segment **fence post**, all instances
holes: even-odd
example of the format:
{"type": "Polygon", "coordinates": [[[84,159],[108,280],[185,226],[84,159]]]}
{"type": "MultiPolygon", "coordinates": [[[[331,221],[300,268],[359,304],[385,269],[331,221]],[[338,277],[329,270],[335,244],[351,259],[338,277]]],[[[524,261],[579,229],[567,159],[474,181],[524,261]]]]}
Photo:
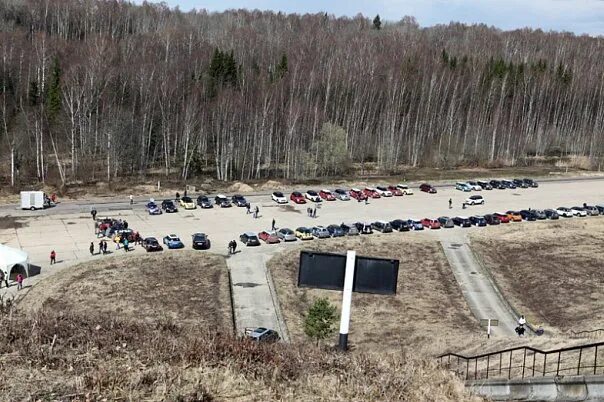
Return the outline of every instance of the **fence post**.
{"type": "Polygon", "coordinates": [[[559,374],[559,372],[560,362],[561,352],[558,352],[558,358],[557,365],[556,376],[560,375],[559,374]]]}
{"type": "Polygon", "coordinates": [[[469,359],[467,359],[466,374],[466,380],[470,379],[469,378],[469,359]]]}
{"type": "Polygon", "coordinates": [[[596,375],[597,371],[597,357],[598,351],[598,347],[596,344],[595,348],[594,365],[594,375],[596,375]]]}
{"type": "Polygon", "coordinates": [[[524,378],[525,371],[526,357],[526,347],[524,350],[523,362],[522,373],[522,378],[524,378]]]}
{"type": "Polygon", "coordinates": [[[577,375],[581,374],[580,373],[581,361],[582,356],[582,352],[583,348],[580,349],[578,364],[577,371],[577,375]]]}
{"type": "Polygon", "coordinates": [[[499,375],[501,375],[502,371],[502,354],[500,351],[499,356],[500,354],[500,360],[499,364],[500,368],[499,371],[499,375]]]}
{"type": "Polygon", "coordinates": [[[475,358],[475,381],[477,378],[477,366],[478,358],[475,358]]]}
{"type": "Polygon", "coordinates": [[[512,361],[512,356],[513,352],[511,349],[510,354],[509,367],[508,378],[509,379],[511,379],[511,375],[512,361]]]}
{"type": "Polygon", "coordinates": [[[535,366],[536,354],[537,353],[533,352],[533,358],[532,373],[533,378],[534,376],[535,370],[535,366]]]}
{"type": "Polygon", "coordinates": [[[486,379],[490,378],[489,377],[489,373],[490,359],[490,355],[487,355],[487,362],[486,379]]]}
{"type": "Polygon", "coordinates": [[[543,372],[542,376],[545,376],[546,368],[547,353],[544,354],[543,372]]]}

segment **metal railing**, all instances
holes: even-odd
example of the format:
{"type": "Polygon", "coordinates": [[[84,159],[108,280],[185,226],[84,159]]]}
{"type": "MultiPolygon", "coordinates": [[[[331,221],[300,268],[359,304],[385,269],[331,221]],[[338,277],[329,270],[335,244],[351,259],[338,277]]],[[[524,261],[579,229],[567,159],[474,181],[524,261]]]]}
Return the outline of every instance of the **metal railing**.
{"type": "Polygon", "coordinates": [[[575,331],[571,330],[569,335],[573,338],[597,338],[604,337],[604,328],[599,329],[590,330],[582,331],[575,331]]]}
{"type": "Polygon", "coordinates": [[[473,380],[495,378],[523,378],[539,376],[578,375],[589,375],[604,374],[604,342],[546,351],[541,350],[527,346],[507,349],[469,357],[454,353],[444,354],[438,357],[439,363],[444,367],[454,372],[459,376],[468,380],[473,380]]]}

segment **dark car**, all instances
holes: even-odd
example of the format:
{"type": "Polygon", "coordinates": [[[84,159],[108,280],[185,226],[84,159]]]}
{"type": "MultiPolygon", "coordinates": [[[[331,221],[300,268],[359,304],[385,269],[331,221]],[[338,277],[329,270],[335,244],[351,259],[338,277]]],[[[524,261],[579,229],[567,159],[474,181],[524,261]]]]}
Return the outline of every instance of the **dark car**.
{"type": "Polygon", "coordinates": [[[538,183],[532,179],[528,178],[524,178],[523,181],[529,186],[527,187],[535,188],[539,187],[538,183]]]}
{"type": "Polygon", "coordinates": [[[392,221],[391,220],[390,224],[393,229],[398,231],[400,232],[407,231],[411,230],[407,222],[401,219],[396,219],[392,221]]]}
{"type": "Polygon", "coordinates": [[[231,203],[227,197],[223,195],[217,195],[215,198],[215,204],[220,206],[222,208],[229,208],[233,205],[231,203]]]}
{"type": "Polygon", "coordinates": [[[559,216],[557,212],[553,209],[546,209],[543,211],[548,219],[555,220],[559,219],[559,216]]]}
{"type": "Polygon", "coordinates": [[[202,209],[206,209],[213,208],[213,204],[211,200],[206,196],[204,195],[200,195],[197,199],[197,205],[201,207],[202,209]]]}
{"type": "Polygon", "coordinates": [[[177,207],[176,206],[172,200],[164,200],[163,202],[162,200],[161,208],[167,213],[174,213],[178,211],[177,207]]]}
{"type": "Polygon", "coordinates": [[[547,216],[543,210],[531,210],[531,212],[533,212],[537,220],[543,220],[547,219],[547,216]]]}
{"type": "Polygon", "coordinates": [[[432,194],[437,193],[437,190],[431,185],[427,183],[424,183],[419,186],[420,191],[430,193],[432,194]]]}
{"type": "Polygon", "coordinates": [[[279,341],[280,338],[278,332],[274,330],[262,327],[252,329],[248,336],[252,341],[260,342],[273,343],[279,341]]]}
{"type": "Polygon", "coordinates": [[[370,224],[368,224],[360,222],[353,223],[360,234],[372,234],[373,232],[373,230],[370,224]]]}
{"type": "Polygon", "coordinates": [[[517,187],[515,183],[514,185],[514,182],[510,180],[502,180],[501,183],[505,188],[512,189],[516,189],[517,187]]]}
{"type": "Polygon", "coordinates": [[[478,226],[482,227],[487,226],[487,222],[485,218],[482,216],[477,216],[479,215],[475,216],[472,216],[469,218],[472,225],[478,226]]]}
{"type": "Polygon", "coordinates": [[[358,235],[360,234],[358,229],[357,229],[356,225],[352,224],[350,224],[342,223],[340,226],[344,232],[346,236],[353,236],[358,235]]]}
{"type": "Polygon", "coordinates": [[[470,227],[473,225],[472,224],[469,218],[465,217],[458,216],[453,218],[453,221],[456,226],[466,227],[470,227]]]}
{"type": "Polygon", "coordinates": [[[413,219],[408,219],[407,222],[411,230],[424,230],[424,226],[421,222],[421,221],[413,219]]]}
{"type": "Polygon", "coordinates": [[[143,240],[143,246],[147,252],[157,251],[161,251],[164,249],[163,248],[156,238],[152,237],[148,237],[143,240]]]}
{"type": "Polygon", "coordinates": [[[383,221],[376,221],[371,224],[372,229],[384,233],[390,233],[394,230],[393,229],[389,222],[383,221]]]}
{"type": "Polygon", "coordinates": [[[342,227],[338,225],[333,224],[326,227],[332,237],[341,237],[346,235],[346,234],[342,228],[342,227]]]}
{"type": "Polygon", "coordinates": [[[526,210],[522,210],[518,212],[522,218],[522,220],[531,221],[535,221],[538,219],[533,211],[526,210]]]}
{"type": "Polygon", "coordinates": [[[506,189],[506,186],[502,184],[502,182],[498,180],[492,180],[488,183],[492,186],[493,189],[506,189]]]}
{"type": "Polygon", "coordinates": [[[529,188],[529,185],[522,179],[513,179],[512,183],[513,182],[518,188],[529,188]]]}
{"type": "Polygon", "coordinates": [[[247,200],[242,195],[238,194],[232,196],[232,203],[237,206],[240,207],[246,207],[247,204],[247,200]]]}
{"type": "Polygon", "coordinates": [[[240,240],[244,245],[249,246],[258,246],[260,245],[260,241],[256,233],[250,232],[246,232],[240,235],[240,240]]]}
{"type": "Polygon", "coordinates": [[[439,224],[440,222],[441,227],[446,228],[453,228],[455,225],[453,221],[450,217],[444,216],[442,216],[438,218],[439,224]]]}
{"type": "Polygon", "coordinates": [[[210,249],[211,245],[211,243],[207,235],[203,233],[196,233],[192,235],[192,245],[193,249],[198,249],[205,250],[210,249]]]}
{"type": "Polygon", "coordinates": [[[483,216],[488,225],[496,225],[501,224],[501,220],[500,219],[497,215],[493,214],[487,214],[483,216]]]}
{"type": "Polygon", "coordinates": [[[585,204],[584,209],[590,217],[591,216],[596,216],[600,215],[600,213],[599,209],[595,206],[586,205],[585,204]]]}
{"type": "Polygon", "coordinates": [[[489,182],[485,181],[479,181],[476,183],[484,189],[482,190],[492,190],[493,188],[493,187],[489,182]]]}

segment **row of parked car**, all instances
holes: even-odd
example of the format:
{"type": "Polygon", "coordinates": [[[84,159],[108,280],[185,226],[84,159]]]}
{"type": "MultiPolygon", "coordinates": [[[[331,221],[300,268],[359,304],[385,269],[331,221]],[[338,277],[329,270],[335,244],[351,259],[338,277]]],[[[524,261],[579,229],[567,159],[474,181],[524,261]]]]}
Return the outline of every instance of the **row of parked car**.
{"type": "Polygon", "coordinates": [[[468,192],[473,191],[477,191],[499,189],[534,188],[538,188],[538,183],[532,179],[528,178],[516,179],[511,180],[507,179],[500,180],[478,181],[456,182],[456,189],[458,190],[468,192]]]}
{"type": "Polygon", "coordinates": [[[458,216],[454,217],[442,216],[435,219],[428,218],[420,219],[397,219],[390,221],[377,221],[369,223],[360,222],[350,223],[334,224],[327,226],[299,227],[294,230],[287,228],[282,228],[276,231],[246,232],[240,236],[240,241],[246,246],[257,246],[261,245],[261,240],[268,244],[276,244],[282,242],[286,242],[348,236],[363,234],[370,234],[374,232],[389,233],[395,231],[404,232],[404,231],[461,227],[496,225],[512,222],[531,221],[550,219],[555,220],[561,217],[579,217],[604,215],[604,203],[592,206],[559,207],[555,209],[547,209],[543,210],[527,209],[517,211],[497,212],[491,214],[468,216],[458,216]]]}
{"type": "MultiPolygon", "coordinates": [[[[142,245],[146,250],[147,252],[162,251],[164,246],[170,249],[180,249],[186,247],[180,238],[180,237],[175,234],[169,234],[162,238],[163,247],[155,237],[148,237],[144,239],[142,245]]],[[[198,232],[191,235],[192,240],[191,243],[193,249],[200,250],[206,250],[211,248],[211,241],[205,233],[198,232]]]]}
{"type": "Polygon", "coordinates": [[[393,185],[361,188],[352,188],[348,190],[339,188],[332,191],[328,189],[323,189],[319,191],[312,190],[308,190],[304,193],[298,191],[294,191],[290,194],[289,199],[281,191],[276,191],[271,194],[271,199],[278,204],[287,204],[290,200],[297,204],[304,204],[308,201],[318,203],[325,201],[336,201],[334,200],[348,201],[352,199],[363,201],[369,198],[377,198],[398,196],[409,195],[413,195],[413,190],[404,184],[393,185]]]}
{"type": "Polygon", "coordinates": [[[163,213],[173,213],[178,212],[178,207],[188,210],[196,209],[198,206],[203,209],[207,209],[212,208],[216,205],[222,208],[228,208],[234,205],[240,207],[244,207],[248,205],[248,202],[245,197],[239,194],[234,195],[230,198],[221,194],[216,196],[213,200],[204,195],[198,196],[196,200],[187,196],[178,199],[176,204],[173,200],[167,199],[162,201],[160,205],[159,205],[153,200],[146,204],[146,209],[150,215],[160,215],[163,213]]]}

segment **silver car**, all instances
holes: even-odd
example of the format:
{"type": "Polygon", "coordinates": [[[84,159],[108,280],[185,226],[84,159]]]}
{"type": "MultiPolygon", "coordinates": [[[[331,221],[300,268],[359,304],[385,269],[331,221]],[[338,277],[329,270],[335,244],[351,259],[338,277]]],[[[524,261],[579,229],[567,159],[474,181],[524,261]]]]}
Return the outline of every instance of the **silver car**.
{"type": "Polygon", "coordinates": [[[347,190],[341,189],[336,189],[334,192],[334,196],[338,199],[344,201],[349,201],[350,199],[350,197],[347,190]]]}
{"type": "Polygon", "coordinates": [[[342,224],[341,227],[344,231],[346,235],[351,236],[359,235],[359,232],[355,224],[353,223],[349,223],[345,224],[342,224]]]}
{"type": "Polygon", "coordinates": [[[277,237],[281,240],[286,242],[291,241],[296,241],[297,239],[294,232],[291,229],[287,228],[282,228],[277,231],[277,237]]]}
{"type": "Polygon", "coordinates": [[[323,238],[330,238],[331,236],[329,232],[325,227],[322,226],[312,227],[312,235],[320,239],[323,238]]]}

